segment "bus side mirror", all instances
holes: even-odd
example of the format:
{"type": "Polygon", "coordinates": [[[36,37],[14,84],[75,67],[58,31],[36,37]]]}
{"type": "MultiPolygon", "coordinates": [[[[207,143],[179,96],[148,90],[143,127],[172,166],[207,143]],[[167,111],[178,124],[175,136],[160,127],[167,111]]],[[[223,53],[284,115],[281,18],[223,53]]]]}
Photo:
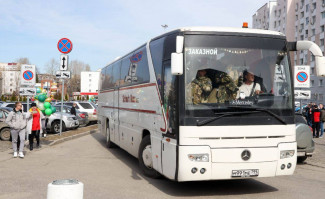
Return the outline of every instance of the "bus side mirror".
{"type": "Polygon", "coordinates": [[[172,75],[182,75],[183,73],[183,53],[172,53],[171,56],[171,71],[172,75]]]}
{"type": "Polygon", "coordinates": [[[318,76],[325,76],[325,57],[315,56],[316,68],[317,77],[318,76]]]}
{"type": "Polygon", "coordinates": [[[172,53],[171,56],[171,71],[172,75],[182,75],[183,73],[183,56],[184,40],[184,36],[177,36],[176,39],[176,53],[172,53]]]}

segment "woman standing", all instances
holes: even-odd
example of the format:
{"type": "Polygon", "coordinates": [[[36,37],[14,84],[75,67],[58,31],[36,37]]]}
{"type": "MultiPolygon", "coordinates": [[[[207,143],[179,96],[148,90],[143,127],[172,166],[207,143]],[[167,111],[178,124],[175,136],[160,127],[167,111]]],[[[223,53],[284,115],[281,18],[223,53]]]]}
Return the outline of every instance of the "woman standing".
{"type": "Polygon", "coordinates": [[[45,118],[41,111],[38,109],[35,103],[32,103],[31,105],[31,109],[28,111],[32,114],[31,115],[29,118],[27,125],[27,132],[29,135],[30,151],[34,150],[33,149],[33,145],[34,137],[36,138],[37,144],[37,148],[41,147],[40,146],[40,133],[41,135],[43,130],[42,128],[42,124],[41,120],[45,118]]]}

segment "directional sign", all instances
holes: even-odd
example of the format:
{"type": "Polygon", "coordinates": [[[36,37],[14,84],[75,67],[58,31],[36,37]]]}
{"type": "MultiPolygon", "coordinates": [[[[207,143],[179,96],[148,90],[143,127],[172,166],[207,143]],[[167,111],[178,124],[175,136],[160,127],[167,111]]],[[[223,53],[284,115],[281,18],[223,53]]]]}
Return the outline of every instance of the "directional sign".
{"type": "Polygon", "coordinates": [[[311,91],[309,90],[294,90],[295,98],[296,99],[311,99],[311,91]]]}
{"type": "Polygon", "coordinates": [[[36,80],[35,65],[22,65],[21,70],[21,74],[20,79],[21,85],[30,86],[34,86],[36,81],[34,80],[36,80]]]}
{"type": "Polygon", "coordinates": [[[298,88],[309,88],[310,86],[310,66],[295,66],[295,87],[298,88]]]}
{"type": "Polygon", "coordinates": [[[70,71],[57,71],[56,74],[56,78],[69,79],[71,78],[71,74],[70,71]]]}
{"type": "Polygon", "coordinates": [[[57,45],[58,49],[61,53],[67,54],[71,52],[72,50],[72,46],[73,48],[72,42],[67,38],[64,38],[60,39],[57,45]]]}
{"type": "Polygon", "coordinates": [[[62,71],[66,71],[68,68],[68,55],[61,55],[60,64],[60,70],[62,71]]]}
{"type": "Polygon", "coordinates": [[[36,88],[31,87],[33,88],[25,87],[21,87],[19,91],[19,94],[22,96],[31,96],[36,95],[36,88]]]}

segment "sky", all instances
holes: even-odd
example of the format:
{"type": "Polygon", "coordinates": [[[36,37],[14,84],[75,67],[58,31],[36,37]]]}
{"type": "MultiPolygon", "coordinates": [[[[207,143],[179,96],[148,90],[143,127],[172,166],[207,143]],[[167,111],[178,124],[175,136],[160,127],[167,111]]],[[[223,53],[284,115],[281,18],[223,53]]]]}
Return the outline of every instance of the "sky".
{"type": "Polygon", "coordinates": [[[42,73],[46,72],[45,64],[53,58],[60,61],[60,53],[57,48],[58,41],[62,38],[69,38],[73,44],[73,48],[69,55],[69,61],[78,60],[90,65],[92,71],[102,68],[117,57],[122,56],[146,42],[150,39],[166,32],[180,27],[197,26],[241,27],[243,22],[247,22],[252,26],[252,15],[268,0],[222,0],[165,0],[161,1],[153,0],[119,0],[115,1],[111,0],[65,0],[0,0],[0,62],[5,63],[15,62],[18,58],[25,57],[29,58],[30,62],[38,67],[42,73]],[[161,28],[165,24],[169,25],[167,29],[161,28]]]}

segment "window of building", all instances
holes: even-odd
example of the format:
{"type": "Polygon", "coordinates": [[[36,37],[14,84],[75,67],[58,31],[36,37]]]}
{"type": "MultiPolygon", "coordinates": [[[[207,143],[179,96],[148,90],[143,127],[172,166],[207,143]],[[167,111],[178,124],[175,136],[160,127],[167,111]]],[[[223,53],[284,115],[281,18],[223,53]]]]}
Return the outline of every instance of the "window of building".
{"type": "Polygon", "coordinates": [[[91,74],[89,74],[89,77],[91,77],[91,74]]]}
{"type": "Polygon", "coordinates": [[[89,79],[89,82],[91,82],[91,79],[89,79]]]}
{"type": "Polygon", "coordinates": [[[304,16],[304,12],[301,12],[301,18],[305,17],[304,16]]]}
{"type": "Polygon", "coordinates": [[[280,27],[281,25],[281,21],[279,19],[278,24],[280,27]]]}
{"type": "Polygon", "coordinates": [[[13,81],[12,77],[10,80],[11,81],[13,81]]]}
{"type": "Polygon", "coordinates": [[[274,28],[276,28],[276,24],[277,24],[275,20],[274,22],[274,28]]]}
{"type": "Polygon", "coordinates": [[[312,19],[311,23],[312,23],[313,26],[316,21],[316,16],[313,16],[312,19]]]}
{"type": "Polygon", "coordinates": [[[320,39],[320,46],[324,46],[324,39],[320,39]]]}
{"type": "Polygon", "coordinates": [[[89,92],[91,92],[91,89],[89,89],[89,92]]]}
{"type": "Polygon", "coordinates": [[[322,4],[325,4],[325,0],[322,0],[322,4]]]}
{"type": "Polygon", "coordinates": [[[315,56],[313,55],[311,55],[311,61],[315,61],[315,56]]]}
{"type": "Polygon", "coordinates": [[[315,86],[314,85],[314,80],[311,80],[311,87],[315,86]]]}
{"type": "Polygon", "coordinates": [[[301,0],[301,8],[305,3],[305,1],[303,0],[301,0]]]}
{"type": "Polygon", "coordinates": [[[312,36],[316,35],[315,34],[315,29],[312,29],[312,36]]]}
{"type": "Polygon", "coordinates": [[[321,28],[321,32],[324,32],[324,25],[323,25],[319,28],[321,28]]]}
{"type": "Polygon", "coordinates": [[[309,23],[309,17],[306,17],[306,25],[310,24],[309,23]]]}
{"type": "Polygon", "coordinates": [[[309,4],[307,4],[306,7],[306,13],[309,12],[309,4]]]}
{"type": "Polygon", "coordinates": [[[320,102],[321,101],[323,101],[323,94],[318,94],[320,102]]]}
{"type": "Polygon", "coordinates": [[[303,35],[301,35],[300,38],[300,40],[304,40],[303,35]]]}
{"type": "Polygon", "coordinates": [[[323,86],[323,80],[321,78],[319,81],[319,86],[323,86]]]}
{"type": "Polygon", "coordinates": [[[296,22],[298,19],[298,15],[296,15],[296,22]]]}
{"type": "Polygon", "coordinates": [[[311,68],[311,73],[312,75],[315,74],[315,68],[311,68]]]}
{"type": "Polygon", "coordinates": [[[12,92],[12,89],[10,89],[10,92],[12,92]]]}
{"type": "Polygon", "coordinates": [[[281,9],[279,9],[279,18],[281,15],[281,9]]]}
{"type": "Polygon", "coordinates": [[[10,76],[13,76],[13,73],[10,73],[10,76]]]}
{"type": "Polygon", "coordinates": [[[304,60],[302,59],[304,58],[300,59],[300,65],[303,65],[304,61],[303,63],[304,60]]]}
{"type": "Polygon", "coordinates": [[[316,8],[316,3],[315,1],[312,5],[313,10],[317,9],[316,8]]]}
{"type": "Polygon", "coordinates": [[[308,30],[305,30],[305,36],[307,39],[308,35],[308,30]]]}
{"type": "Polygon", "coordinates": [[[277,15],[277,10],[275,10],[274,12],[275,18],[277,15]]]}
{"type": "Polygon", "coordinates": [[[322,19],[324,19],[325,17],[325,11],[321,12],[322,19]]]}

